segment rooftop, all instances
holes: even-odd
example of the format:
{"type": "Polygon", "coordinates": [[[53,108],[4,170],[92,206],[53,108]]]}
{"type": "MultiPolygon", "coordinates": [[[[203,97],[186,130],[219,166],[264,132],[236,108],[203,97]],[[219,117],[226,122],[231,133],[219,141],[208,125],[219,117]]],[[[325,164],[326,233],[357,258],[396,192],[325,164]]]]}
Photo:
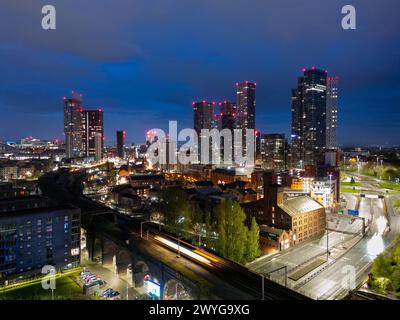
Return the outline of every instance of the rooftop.
{"type": "Polygon", "coordinates": [[[260,235],[264,235],[264,233],[270,234],[274,234],[279,236],[283,233],[286,232],[285,230],[272,227],[268,227],[267,225],[259,225],[260,235]]]}
{"type": "Polygon", "coordinates": [[[311,211],[322,209],[324,209],[324,207],[314,200],[307,196],[297,196],[299,197],[295,197],[284,200],[282,205],[278,206],[287,213],[292,216],[300,215],[311,211]]]}
{"type": "Polygon", "coordinates": [[[58,205],[46,207],[38,208],[23,209],[10,212],[3,212],[5,213],[0,212],[0,218],[7,217],[14,217],[22,215],[44,214],[50,213],[63,212],[67,210],[70,211],[74,211],[74,213],[76,213],[80,212],[80,209],[76,207],[69,204],[65,204],[67,205],[58,205]]]}

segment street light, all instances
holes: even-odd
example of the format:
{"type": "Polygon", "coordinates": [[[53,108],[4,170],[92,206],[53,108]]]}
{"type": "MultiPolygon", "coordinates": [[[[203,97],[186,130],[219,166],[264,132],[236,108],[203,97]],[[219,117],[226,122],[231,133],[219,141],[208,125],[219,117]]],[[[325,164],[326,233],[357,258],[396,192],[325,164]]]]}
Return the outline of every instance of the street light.
{"type": "Polygon", "coordinates": [[[326,254],[327,256],[326,260],[327,258],[327,264],[329,261],[329,240],[328,233],[329,235],[328,224],[328,220],[326,216],[326,240],[327,250],[326,254]]]}
{"type": "MultiPolygon", "coordinates": [[[[331,194],[332,190],[332,173],[329,173],[329,179],[330,187],[329,185],[330,189],[329,191],[331,194]]],[[[331,209],[333,204],[332,201],[330,201],[329,205],[330,211],[331,209]]]]}

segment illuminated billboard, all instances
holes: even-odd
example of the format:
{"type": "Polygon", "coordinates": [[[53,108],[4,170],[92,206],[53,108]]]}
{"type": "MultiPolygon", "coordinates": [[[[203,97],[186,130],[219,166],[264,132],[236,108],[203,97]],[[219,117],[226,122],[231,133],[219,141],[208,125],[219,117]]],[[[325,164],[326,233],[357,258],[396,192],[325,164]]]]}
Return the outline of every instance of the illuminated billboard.
{"type": "Polygon", "coordinates": [[[145,281],[145,287],[146,293],[152,296],[153,297],[157,297],[155,298],[160,299],[161,293],[161,289],[160,284],[154,282],[150,280],[146,280],[148,281],[145,281]]]}

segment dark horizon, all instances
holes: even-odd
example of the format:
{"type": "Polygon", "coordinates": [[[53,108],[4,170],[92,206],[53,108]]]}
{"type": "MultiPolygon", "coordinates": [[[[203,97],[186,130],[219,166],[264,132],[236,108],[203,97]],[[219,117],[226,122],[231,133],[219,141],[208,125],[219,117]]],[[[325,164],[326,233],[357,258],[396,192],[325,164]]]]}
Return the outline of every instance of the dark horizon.
{"type": "Polygon", "coordinates": [[[318,0],[290,0],[261,2],[254,0],[232,2],[225,0],[190,3],[173,0],[150,4],[143,1],[116,1],[111,4],[103,0],[96,1],[96,5],[75,0],[65,2],[58,0],[51,1],[57,10],[57,30],[45,31],[40,28],[41,8],[48,1],[40,0],[20,6],[14,2],[2,4],[0,24],[1,68],[3,72],[0,85],[0,141],[15,140],[28,136],[46,139],[63,139],[63,97],[69,95],[72,90],[82,93],[85,108],[100,107],[104,109],[105,138],[108,144],[115,142],[116,130],[126,130],[128,142],[144,143],[146,130],[153,128],[167,129],[169,120],[178,120],[178,128],[193,127],[192,101],[205,99],[212,101],[235,100],[235,83],[247,80],[257,83],[256,127],[263,133],[283,133],[290,137],[290,97],[303,68],[314,66],[329,71],[329,76],[339,76],[338,139],[339,145],[400,145],[400,81],[398,74],[400,67],[400,23],[397,17],[400,4],[393,0],[382,0],[378,11],[375,0],[351,0],[357,11],[357,29],[344,31],[341,27],[341,9],[348,1],[325,2],[318,0]]]}

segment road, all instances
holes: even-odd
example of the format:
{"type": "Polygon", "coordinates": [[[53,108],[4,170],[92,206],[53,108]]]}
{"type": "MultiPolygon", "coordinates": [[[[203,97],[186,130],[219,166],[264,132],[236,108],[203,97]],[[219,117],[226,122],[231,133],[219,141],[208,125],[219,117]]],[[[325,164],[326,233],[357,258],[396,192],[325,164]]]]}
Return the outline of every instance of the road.
{"type": "MultiPolygon", "coordinates": [[[[367,235],[363,238],[335,232],[329,233],[331,255],[329,256],[329,260],[297,281],[287,279],[288,285],[303,294],[315,299],[339,299],[345,297],[349,291],[348,278],[354,272],[356,285],[361,284],[367,276],[374,258],[386,248],[400,232],[400,218],[392,208],[394,199],[388,198],[389,217],[385,211],[384,199],[368,198],[360,198],[359,207],[360,216],[371,222],[370,229],[367,235]],[[342,250],[340,243],[345,242],[349,249],[342,250]],[[388,223],[392,229],[388,234],[385,229],[388,223]]],[[[283,266],[287,266],[288,274],[293,270],[297,270],[318,256],[322,258],[326,248],[326,234],[322,238],[308,242],[285,251],[259,259],[249,265],[249,269],[266,274],[283,266]]],[[[343,231],[352,231],[359,230],[361,221],[356,219],[350,226],[342,218],[337,227],[343,231]]],[[[344,194],[347,203],[346,209],[357,209],[358,199],[356,194],[344,194]]],[[[282,283],[285,275],[283,270],[272,274],[271,279],[282,283]]],[[[367,186],[363,184],[362,189],[373,187],[375,182],[368,181],[367,186]]]]}
{"type": "Polygon", "coordinates": [[[344,298],[350,289],[343,284],[346,279],[346,275],[353,271],[356,276],[355,283],[360,284],[365,278],[369,271],[369,268],[376,255],[382,252],[387,244],[390,243],[392,236],[384,240],[381,235],[376,235],[380,227],[377,222],[380,217],[384,216],[383,200],[377,199],[362,199],[360,202],[360,216],[367,217],[373,217],[371,228],[368,234],[352,248],[338,259],[332,262],[332,264],[312,279],[301,286],[301,292],[312,295],[317,299],[337,299],[344,298]]]}
{"type": "MultiPolygon", "coordinates": [[[[249,269],[259,273],[268,273],[286,265],[289,271],[306,263],[316,257],[326,254],[327,246],[326,233],[317,239],[309,241],[276,254],[262,257],[247,265],[249,269]]],[[[328,235],[328,243],[330,251],[341,243],[348,241],[355,236],[330,231],[328,235]]]]}
{"type": "MultiPolygon", "coordinates": [[[[344,297],[348,294],[347,277],[354,270],[356,285],[361,284],[366,278],[370,270],[371,265],[376,255],[382,252],[394,239],[400,232],[400,217],[393,208],[395,199],[400,197],[399,193],[392,192],[392,195],[386,197],[386,200],[373,198],[360,198],[359,209],[360,217],[366,218],[367,224],[370,222],[370,229],[368,234],[351,249],[334,262],[331,266],[322,271],[316,276],[309,281],[302,285],[300,291],[304,294],[308,294],[316,299],[339,299],[344,297]],[[390,232],[387,232],[386,226],[390,226],[390,232]],[[384,201],[387,201],[387,213],[385,209],[386,206],[384,201]]],[[[377,179],[356,174],[352,174],[362,184],[359,188],[363,193],[370,194],[387,194],[386,189],[382,189],[378,186],[382,181],[377,179]]],[[[357,195],[344,193],[348,209],[356,209],[357,199],[357,195]]]]}

